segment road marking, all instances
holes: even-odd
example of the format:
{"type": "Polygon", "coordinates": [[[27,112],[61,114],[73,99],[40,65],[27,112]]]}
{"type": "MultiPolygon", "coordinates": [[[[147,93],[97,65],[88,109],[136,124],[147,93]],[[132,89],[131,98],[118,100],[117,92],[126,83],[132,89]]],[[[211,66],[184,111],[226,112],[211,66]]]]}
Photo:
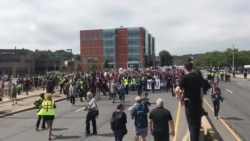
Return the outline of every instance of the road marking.
{"type": "Polygon", "coordinates": [[[85,107],[83,107],[79,109],[74,112],[80,112],[78,111],[84,110],[85,107]]]}
{"type": "MultiPolygon", "coordinates": [[[[226,120],[223,120],[219,115],[219,118],[218,118],[222,123],[229,131],[237,141],[241,141],[240,137],[238,137],[240,136],[236,134],[225,121],[226,120]]],[[[213,108],[208,102],[205,98],[204,100],[203,100],[212,112],[214,112],[213,108]]]]}
{"type": "Polygon", "coordinates": [[[230,91],[232,90],[226,89],[225,88],[226,92],[227,90],[228,92],[233,94],[235,92],[230,91]]]}
{"type": "Polygon", "coordinates": [[[243,86],[245,86],[243,84],[239,83],[237,84],[243,86]]]}
{"type": "Polygon", "coordinates": [[[176,120],[175,125],[175,135],[173,139],[173,141],[176,141],[178,130],[179,122],[180,116],[181,106],[181,102],[178,102],[178,106],[176,118],[175,122],[176,120]]]}

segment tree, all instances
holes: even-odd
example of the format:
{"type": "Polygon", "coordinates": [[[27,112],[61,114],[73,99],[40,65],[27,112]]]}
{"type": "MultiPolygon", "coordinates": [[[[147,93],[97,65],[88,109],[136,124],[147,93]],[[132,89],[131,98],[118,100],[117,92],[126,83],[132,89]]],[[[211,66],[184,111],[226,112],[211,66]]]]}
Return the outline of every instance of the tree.
{"type": "Polygon", "coordinates": [[[82,65],[78,64],[76,70],[78,71],[82,71],[81,66],[82,65]]]}
{"type": "Polygon", "coordinates": [[[76,62],[77,61],[81,61],[81,58],[79,54],[76,54],[75,57],[76,62]]]}
{"type": "Polygon", "coordinates": [[[159,52],[160,62],[161,60],[161,66],[168,66],[173,65],[173,58],[168,51],[164,50],[163,50],[159,52]]]}
{"type": "Polygon", "coordinates": [[[104,64],[103,65],[104,70],[105,69],[109,68],[109,66],[108,62],[109,64],[108,60],[105,60],[104,64]]]}
{"type": "Polygon", "coordinates": [[[62,71],[62,72],[67,70],[67,66],[66,68],[65,64],[64,64],[60,66],[60,71],[62,71]]]}

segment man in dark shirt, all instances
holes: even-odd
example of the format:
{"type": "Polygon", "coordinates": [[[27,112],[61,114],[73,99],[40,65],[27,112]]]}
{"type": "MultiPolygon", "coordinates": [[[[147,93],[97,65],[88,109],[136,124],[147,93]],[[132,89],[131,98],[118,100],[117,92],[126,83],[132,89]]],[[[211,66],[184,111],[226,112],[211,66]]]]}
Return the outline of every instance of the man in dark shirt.
{"type": "Polygon", "coordinates": [[[176,88],[175,91],[177,95],[179,100],[184,100],[185,111],[186,117],[188,123],[188,127],[190,132],[190,141],[197,141],[199,140],[199,136],[201,124],[202,103],[203,97],[203,92],[202,85],[200,77],[195,74],[191,72],[193,67],[193,65],[191,62],[187,61],[184,64],[184,71],[185,75],[182,76],[180,80],[179,84],[176,88]],[[179,92],[182,90],[184,91],[183,94],[179,92]]]}
{"type": "Polygon", "coordinates": [[[174,124],[172,117],[172,116],[169,110],[164,108],[164,104],[162,99],[158,98],[156,102],[157,107],[150,112],[149,117],[149,126],[151,133],[154,137],[154,141],[169,141],[169,123],[172,130],[170,133],[173,137],[175,135],[174,124]]]}

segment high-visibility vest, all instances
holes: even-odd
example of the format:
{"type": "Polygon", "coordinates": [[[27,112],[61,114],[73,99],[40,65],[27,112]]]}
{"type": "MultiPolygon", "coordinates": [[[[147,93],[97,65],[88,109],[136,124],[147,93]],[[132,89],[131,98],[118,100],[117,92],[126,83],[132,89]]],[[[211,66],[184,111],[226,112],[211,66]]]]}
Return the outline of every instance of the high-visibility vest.
{"type": "Polygon", "coordinates": [[[125,86],[128,85],[128,79],[124,79],[124,84],[125,86]]]}
{"type": "Polygon", "coordinates": [[[53,115],[51,116],[55,115],[55,112],[54,107],[55,101],[53,100],[43,100],[42,104],[41,105],[42,107],[37,114],[38,115],[53,115]]]}
{"type": "Polygon", "coordinates": [[[134,78],[133,77],[131,83],[132,81],[132,85],[135,85],[136,83],[136,79],[134,78]]]}

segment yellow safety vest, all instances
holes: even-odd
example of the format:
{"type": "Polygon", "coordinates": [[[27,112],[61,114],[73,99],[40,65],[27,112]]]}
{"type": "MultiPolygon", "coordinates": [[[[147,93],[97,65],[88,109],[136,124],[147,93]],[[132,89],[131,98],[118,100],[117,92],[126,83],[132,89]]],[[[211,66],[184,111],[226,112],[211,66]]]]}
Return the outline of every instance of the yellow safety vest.
{"type": "Polygon", "coordinates": [[[42,105],[42,107],[37,114],[38,115],[55,115],[54,104],[55,106],[55,101],[53,100],[43,100],[42,105]]]}

